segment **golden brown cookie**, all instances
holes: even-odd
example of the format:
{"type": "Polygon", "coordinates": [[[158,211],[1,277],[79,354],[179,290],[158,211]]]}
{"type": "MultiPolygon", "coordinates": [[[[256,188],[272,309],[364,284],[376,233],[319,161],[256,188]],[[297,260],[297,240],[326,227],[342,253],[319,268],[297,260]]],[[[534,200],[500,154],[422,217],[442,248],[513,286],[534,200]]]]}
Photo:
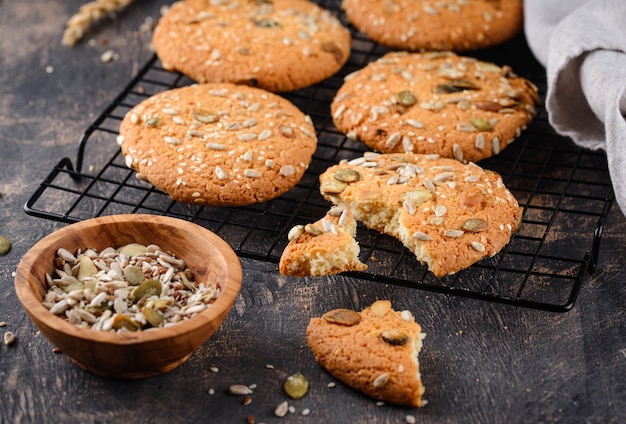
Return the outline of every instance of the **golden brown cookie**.
{"type": "Polygon", "coordinates": [[[517,137],[535,115],[535,105],[538,101],[537,88],[527,80],[516,76],[508,66],[503,67],[447,52],[430,53],[390,53],[347,76],[331,105],[332,118],[337,128],[352,139],[358,139],[379,152],[406,152],[436,154],[466,162],[475,162],[498,153],[517,137]]]}
{"type": "Polygon", "coordinates": [[[229,82],[254,86],[277,92],[290,91],[311,85],[329,77],[338,71],[349,58],[352,37],[335,16],[308,0],[187,0],[175,3],[160,20],[153,33],[153,44],[157,55],[166,69],[179,71],[200,83],[211,82],[229,82]]]}
{"type": "Polygon", "coordinates": [[[320,318],[311,318],[306,333],[308,345],[316,361],[333,376],[351,387],[375,399],[395,404],[420,407],[427,403],[422,397],[424,390],[421,379],[418,357],[425,336],[411,313],[407,310],[400,312],[393,310],[389,300],[379,300],[359,313],[348,309],[339,309],[327,312],[320,318]]]}
{"type": "Polygon", "coordinates": [[[523,15],[522,0],[468,0],[443,2],[434,0],[343,0],[342,6],[353,25],[374,41],[396,49],[415,51],[430,50],[440,50],[463,51],[479,49],[499,44],[511,38],[521,31],[523,24],[523,15]]]}
{"type": "Polygon", "coordinates": [[[360,248],[354,237],[356,233],[356,222],[352,217],[349,211],[341,208],[332,208],[325,217],[312,224],[294,226],[289,233],[289,243],[284,250],[279,261],[279,270],[282,275],[301,276],[318,276],[335,274],[348,271],[362,271],[368,267],[359,260],[360,248]]]}
{"type": "Polygon", "coordinates": [[[277,95],[258,88],[223,83],[196,85],[164,91],[145,100],[130,110],[122,121],[118,138],[127,166],[137,171],[137,177],[145,179],[178,201],[203,205],[238,206],[270,200],[286,192],[298,182],[307,168],[317,145],[315,130],[311,120],[289,101],[277,95]]]}
{"type": "Polygon", "coordinates": [[[331,202],[352,212],[354,218],[371,228],[399,239],[423,263],[438,277],[452,274],[465,268],[485,257],[493,256],[505,246],[521,221],[522,209],[514,197],[504,185],[500,176],[494,172],[485,170],[473,163],[465,165],[453,159],[441,158],[435,155],[365,153],[365,156],[330,167],[320,177],[320,192],[331,202]]]}

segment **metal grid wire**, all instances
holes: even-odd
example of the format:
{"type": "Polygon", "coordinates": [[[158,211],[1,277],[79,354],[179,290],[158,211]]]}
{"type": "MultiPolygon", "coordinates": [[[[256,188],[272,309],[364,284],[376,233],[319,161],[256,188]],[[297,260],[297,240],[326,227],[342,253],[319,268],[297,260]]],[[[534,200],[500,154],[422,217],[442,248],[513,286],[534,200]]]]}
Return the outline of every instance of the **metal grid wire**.
{"type": "MultiPolygon", "coordinates": [[[[451,276],[436,279],[399,241],[359,225],[357,237],[361,247],[361,259],[368,264],[368,271],[347,274],[357,278],[526,307],[562,312],[572,309],[586,272],[594,272],[603,223],[613,202],[613,196],[604,153],[580,149],[568,139],[555,134],[548,122],[545,110],[540,106],[537,116],[519,138],[497,156],[480,162],[482,167],[499,172],[506,184],[524,208],[523,221],[519,230],[501,252],[451,276]]],[[[283,95],[313,119],[318,135],[318,146],[311,165],[298,185],[277,199],[249,206],[232,208],[204,207],[178,203],[148,183],[135,178],[134,172],[126,167],[116,140],[120,123],[127,111],[149,96],[168,89],[191,84],[191,80],[179,74],[166,71],[155,56],[149,60],[137,75],[86,131],[81,138],[75,164],[68,157],[61,160],[26,203],[24,209],[30,215],[70,223],[102,215],[144,213],[176,217],[202,225],[225,239],[240,257],[277,263],[287,242],[287,232],[292,226],[317,221],[331,206],[318,193],[318,175],[340,160],[358,157],[367,149],[364,144],[348,139],[335,128],[329,114],[330,104],[345,75],[360,68],[385,53],[387,49],[370,41],[348,24],[336,0],[319,3],[334,13],[351,29],[353,37],[352,53],[348,62],[338,74],[316,85],[283,95]]],[[[545,71],[533,58],[523,37],[519,37],[497,47],[467,54],[479,59],[512,66],[516,73],[532,81],[545,93],[545,71]]]]}

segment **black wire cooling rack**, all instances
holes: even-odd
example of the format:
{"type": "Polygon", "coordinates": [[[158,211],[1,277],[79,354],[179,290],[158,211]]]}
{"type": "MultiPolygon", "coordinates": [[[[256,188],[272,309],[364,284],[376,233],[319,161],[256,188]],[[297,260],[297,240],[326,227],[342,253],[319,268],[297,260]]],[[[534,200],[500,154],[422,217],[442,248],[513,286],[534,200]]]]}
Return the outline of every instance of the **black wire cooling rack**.
{"type": "MultiPolygon", "coordinates": [[[[436,278],[397,240],[360,226],[357,233],[362,260],[368,264],[368,272],[348,273],[355,278],[557,312],[565,312],[572,308],[586,274],[594,271],[604,222],[613,201],[605,153],[578,148],[568,139],[557,135],[549,125],[545,110],[540,106],[536,117],[518,139],[497,156],[480,162],[480,166],[497,171],[524,208],[522,225],[506,247],[494,257],[487,258],[452,276],[436,278]]],[[[161,91],[190,84],[191,80],[179,74],[166,71],[155,56],[149,60],[137,75],[81,136],[75,162],[68,158],[61,159],[23,207],[28,215],[70,223],[102,215],[142,213],[172,216],[202,225],[225,239],[239,256],[277,264],[287,241],[287,232],[294,225],[312,222],[323,216],[330,206],[318,192],[318,175],[341,159],[359,157],[366,149],[362,143],[349,140],[334,127],[329,112],[332,99],[344,76],[386,53],[387,49],[370,41],[348,24],[336,0],[319,3],[337,15],[352,32],[353,42],[350,60],[337,75],[311,87],[282,95],[312,117],[317,131],[319,143],[311,165],[298,185],[282,196],[270,201],[245,207],[229,208],[203,207],[178,203],[146,182],[136,179],[133,171],[127,168],[116,141],[119,125],[126,112],[140,101],[161,91]]],[[[533,58],[522,35],[502,45],[467,54],[494,63],[512,66],[516,73],[534,82],[543,96],[546,88],[545,71],[533,58]]]]}

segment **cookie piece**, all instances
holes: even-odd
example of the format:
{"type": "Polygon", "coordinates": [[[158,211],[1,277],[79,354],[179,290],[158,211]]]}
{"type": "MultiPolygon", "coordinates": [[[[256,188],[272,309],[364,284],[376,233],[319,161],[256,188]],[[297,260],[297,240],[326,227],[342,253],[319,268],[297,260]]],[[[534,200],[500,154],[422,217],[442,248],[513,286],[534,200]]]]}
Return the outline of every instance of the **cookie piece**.
{"type": "Polygon", "coordinates": [[[523,13],[522,0],[477,0],[450,2],[442,2],[422,0],[343,0],[342,5],[349,20],[368,37],[377,42],[396,49],[415,51],[428,50],[442,50],[461,51],[474,50],[499,44],[513,37],[521,31],[523,24],[523,13]]]}
{"type": "Polygon", "coordinates": [[[493,256],[505,246],[521,221],[522,209],[496,172],[485,170],[473,163],[465,165],[453,159],[441,158],[435,155],[401,154],[380,154],[371,152],[362,157],[330,167],[320,177],[320,191],[327,200],[352,212],[354,218],[371,228],[399,239],[437,277],[452,274],[465,268],[485,257],[493,256]]]}
{"type": "Polygon", "coordinates": [[[422,384],[418,357],[425,335],[408,310],[400,312],[393,310],[389,300],[379,300],[359,313],[348,309],[338,309],[326,313],[320,318],[312,318],[309,323],[306,334],[308,345],[316,361],[333,376],[351,387],[375,399],[406,406],[423,406],[427,403],[422,397],[425,390],[422,384]]]}
{"type": "Polygon", "coordinates": [[[306,276],[318,276],[335,274],[348,271],[363,271],[368,267],[359,260],[360,247],[355,239],[357,225],[349,211],[341,208],[332,208],[325,217],[312,224],[294,226],[289,233],[289,243],[284,250],[279,261],[279,270],[281,274],[301,277],[306,276]]]}
{"type": "Polygon", "coordinates": [[[504,67],[448,52],[414,53],[390,53],[347,76],[331,105],[332,118],[337,128],[351,139],[359,139],[378,152],[406,152],[436,154],[466,162],[475,162],[498,153],[514,140],[534,117],[538,94],[537,88],[528,80],[516,76],[508,66],[504,67]]]}
{"type": "Polygon", "coordinates": [[[128,112],[121,123],[118,140],[127,166],[137,171],[137,177],[145,179],[178,201],[203,205],[226,206],[239,206],[270,200],[289,190],[300,180],[311,160],[317,145],[317,140],[312,120],[286,99],[261,89],[225,83],[182,87],[162,92],[143,101],[128,112]]]}
{"type": "Polygon", "coordinates": [[[153,46],[165,69],[179,71],[200,83],[211,82],[227,82],[250,85],[277,92],[291,91],[308,86],[328,78],[339,70],[350,56],[351,36],[334,15],[307,0],[260,0],[256,1],[218,0],[188,0],[175,3],[159,21],[153,33],[153,46]]]}

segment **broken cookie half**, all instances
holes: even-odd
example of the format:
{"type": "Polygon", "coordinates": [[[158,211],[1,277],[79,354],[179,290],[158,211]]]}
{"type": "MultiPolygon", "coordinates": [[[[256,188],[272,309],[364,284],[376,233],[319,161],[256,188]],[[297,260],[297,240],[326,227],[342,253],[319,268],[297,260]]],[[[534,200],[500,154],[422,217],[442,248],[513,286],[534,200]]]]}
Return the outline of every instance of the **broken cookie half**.
{"type": "Polygon", "coordinates": [[[320,177],[320,192],[327,200],[351,212],[354,219],[372,229],[399,239],[437,278],[452,274],[468,267],[481,259],[495,255],[506,245],[520,224],[523,210],[513,195],[505,186],[500,175],[472,163],[465,164],[453,159],[442,158],[437,155],[403,154],[381,154],[367,151],[364,156],[329,167],[320,177]]]}
{"type": "Polygon", "coordinates": [[[357,225],[350,212],[341,207],[335,207],[330,209],[323,218],[311,224],[294,226],[289,233],[289,243],[284,250],[279,261],[279,272],[285,276],[318,276],[335,274],[348,271],[363,271],[368,267],[359,260],[360,247],[355,239],[357,225]]]}
{"type": "Polygon", "coordinates": [[[375,399],[395,404],[418,407],[423,406],[427,403],[422,397],[425,390],[421,380],[420,367],[418,358],[424,336],[410,311],[394,311],[389,300],[378,300],[369,307],[360,312],[347,309],[336,309],[310,320],[306,335],[308,345],[316,361],[334,377],[351,387],[375,399]]]}

